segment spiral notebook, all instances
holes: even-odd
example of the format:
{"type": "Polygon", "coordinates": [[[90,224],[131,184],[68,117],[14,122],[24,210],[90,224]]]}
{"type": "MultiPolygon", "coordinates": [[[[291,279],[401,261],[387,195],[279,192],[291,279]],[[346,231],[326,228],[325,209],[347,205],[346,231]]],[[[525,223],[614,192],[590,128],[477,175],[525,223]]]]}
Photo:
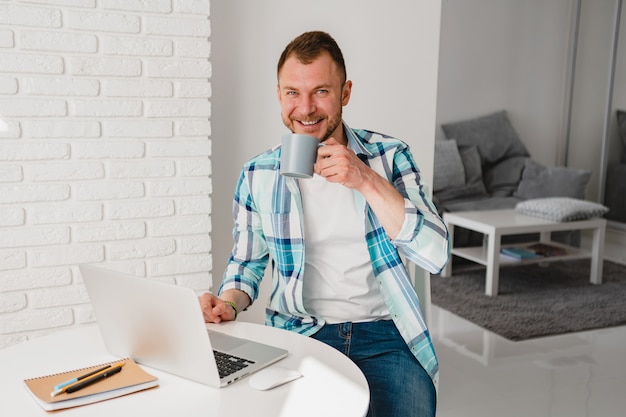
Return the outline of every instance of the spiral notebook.
{"type": "Polygon", "coordinates": [[[126,359],[56,374],[23,380],[27,389],[44,409],[49,411],[69,408],[102,401],[158,386],[158,378],[144,371],[133,359],[126,359]],[[108,365],[121,362],[125,362],[121,372],[72,393],[65,393],[52,397],[51,393],[56,385],[73,378],[75,378],[108,365]]]}

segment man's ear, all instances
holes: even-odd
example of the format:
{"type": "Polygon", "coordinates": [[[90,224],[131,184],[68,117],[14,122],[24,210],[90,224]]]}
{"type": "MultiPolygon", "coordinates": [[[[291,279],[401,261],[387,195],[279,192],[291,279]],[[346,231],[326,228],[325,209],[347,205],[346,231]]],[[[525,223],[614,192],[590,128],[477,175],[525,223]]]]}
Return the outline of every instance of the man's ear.
{"type": "Polygon", "coordinates": [[[348,103],[350,99],[351,94],[352,82],[351,80],[347,80],[344,84],[343,88],[342,89],[342,98],[341,103],[342,101],[342,106],[346,106],[348,103]]]}
{"type": "Polygon", "coordinates": [[[281,98],[280,87],[277,83],[276,90],[277,96],[279,103],[281,102],[281,98]]]}

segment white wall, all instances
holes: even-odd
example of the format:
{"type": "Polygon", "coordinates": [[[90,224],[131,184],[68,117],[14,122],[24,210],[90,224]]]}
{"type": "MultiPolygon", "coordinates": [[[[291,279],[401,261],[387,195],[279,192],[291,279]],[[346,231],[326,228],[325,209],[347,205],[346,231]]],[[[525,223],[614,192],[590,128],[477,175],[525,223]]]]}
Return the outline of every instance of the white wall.
{"type": "Polygon", "coordinates": [[[344,118],[353,127],[370,129],[397,136],[410,144],[427,183],[431,185],[434,143],[440,7],[441,1],[416,2],[412,0],[395,0],[382,2],[378,0],[321,0],[315,1],[293,0],[277,0],[260,2],[255,0],[212,0],[213,86],[213,120],[214,153],[213,164],[213,227],[214,283],[219,284],[232,244],[232,225],[231,204],[234,187],[241,166],[246,160],[280,142],[280,137],[286,130],[281,121],[276,95],[276,63],[281,52],[289,41],[306,30],[326,30],[337,40],[345,55],[348,76],[354,83],[351,101],[345,109],[344,118]]]}
{"type": "Polygon", "coordinates": [[[93,316],[76,265],[84,262],[105,264],[111,268],[170,281],[200,290],[209,289],[211,264],[210,205],[210,87],[209,0],[157,0],[146,2],[111,0],[58,1],[0,1],[0,348],[48,332],[93,321],[93,316]]]}
{"type": "MultiPolygon", "coordinates": [[[[572,13],[573,0],[471,0],[447,0],[443,3],[437,124],[466,119],[506,109],[510,119],[533,158],[545,164],[553,165],[557,163],[563,134],[568,75],[572,13]]],[[[438,130],[438,135],[443,137],[443,133],[438,130]]]]}

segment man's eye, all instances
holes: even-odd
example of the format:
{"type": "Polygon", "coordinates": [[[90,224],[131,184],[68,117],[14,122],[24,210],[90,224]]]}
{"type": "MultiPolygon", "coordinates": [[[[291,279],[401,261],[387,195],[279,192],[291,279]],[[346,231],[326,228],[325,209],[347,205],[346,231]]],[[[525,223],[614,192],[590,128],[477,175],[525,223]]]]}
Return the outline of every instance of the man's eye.
{"type": "Polygon", "coordinates": [[[286,94],[288,96],[294,96],[298,94],[294,91],[287,91],[286,94]]]}
{"type": "Polygon", "coordinates": [[[328,90],[324,89],[321,89],[317,90],[317,93],[320,94],[327,94],[328,92],[328,90]]]}

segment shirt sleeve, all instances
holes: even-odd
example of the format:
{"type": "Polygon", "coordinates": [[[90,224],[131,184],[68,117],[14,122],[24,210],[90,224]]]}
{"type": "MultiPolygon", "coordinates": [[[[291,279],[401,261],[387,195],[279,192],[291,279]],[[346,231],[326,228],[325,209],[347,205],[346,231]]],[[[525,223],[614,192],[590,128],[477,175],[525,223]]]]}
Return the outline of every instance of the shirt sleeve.
{"type": "Polygon", "coordinates": [[[236,187],[233,203],[234,231],[233,230],[234,245],[225,270],[223,280],[218,293],[219,294],[228,289],[236,289],[245,292],[250,298],[252,302],[259,296],[260,283],[263,277],[269,258],[267,246],[263,237],[260,216],[255,209],[245,169],[241,174],[236,187]]]}
{"type": "Polygon", "coordinates": [[[403,255],[416,264],[432,273],[440,273],[450,258],[450,245],[448,231],[431,200],[424,191],[420,173],[407,146],[398,150],[394,155],[392,181],[395,187],[405,199],[405,217],[403,225],[399,233],[392,242],[403,255]]]}

